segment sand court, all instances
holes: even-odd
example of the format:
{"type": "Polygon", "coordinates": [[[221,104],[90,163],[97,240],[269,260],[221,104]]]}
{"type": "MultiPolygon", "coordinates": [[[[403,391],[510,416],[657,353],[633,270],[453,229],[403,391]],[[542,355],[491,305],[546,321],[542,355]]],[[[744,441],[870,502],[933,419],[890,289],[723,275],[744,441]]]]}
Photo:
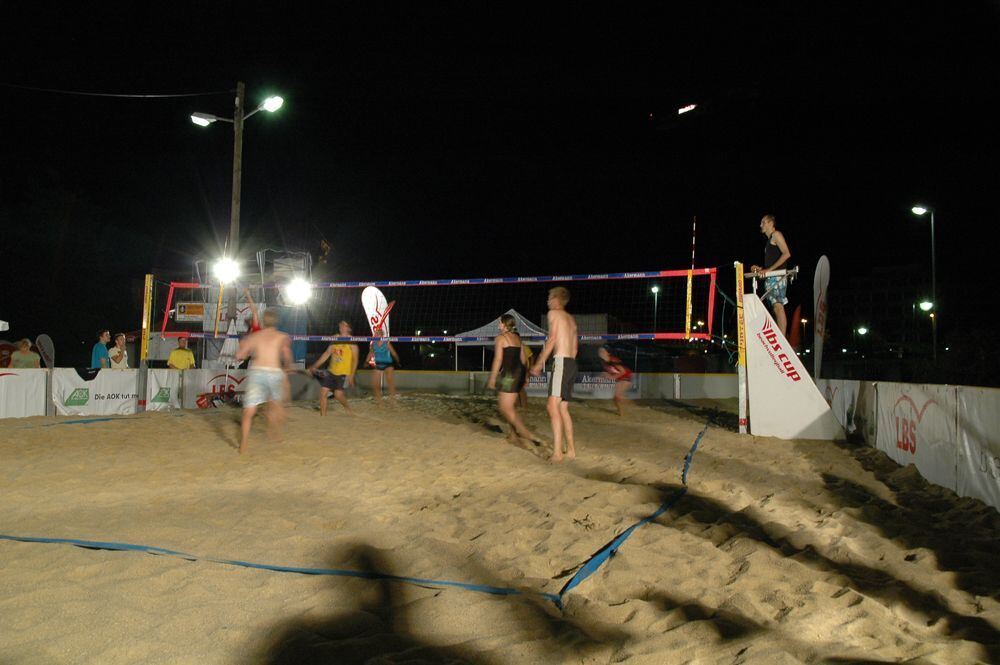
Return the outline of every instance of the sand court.
{"type": "MultiPolygon", "coordinates": [[[[706,424],[706,413],[653,403],[636,404],[622,420],[607,402],[574,404],[580,458],[571,464],[547,465],[548,449],[507,444],[491,398],[403,395],[393,410],[355,399],[356,418],[335,410],[322,419],[311,404],[291,407],[283,443],[268,443],[259,418],[247,454],[239,458],[237,410],[159,413],[85,423],[39,418],[0,422],[0,534],[143,544],[196,555],[198,560],[144,553],[0,540],[0,651],[3,663],[534,662],[570,663],[797,662],[990,662],[1000,659],[1000,582],[994,557],[1000,522],[994,509],[927,484],[868,449],[818,442],[754,439],[710,424],[691,462],[685,493],[668,511],[636,531],[598,571],[564,596],[562,612],[550,599],[598,549],[682,490],[683,459],[706,424]],[[343,570],[374,578],[294,574],[212,562],[211,558],[281,566],[343,570]],[[498,595],[430,582],[435,580],[516,590],[518,595],[498,595]],[[403,582],[386,576],[424,579],[427,583],[403,582]]],[[[544,403],[533,399],[525,416],[529,428],[548,435],[544,403]]]]}

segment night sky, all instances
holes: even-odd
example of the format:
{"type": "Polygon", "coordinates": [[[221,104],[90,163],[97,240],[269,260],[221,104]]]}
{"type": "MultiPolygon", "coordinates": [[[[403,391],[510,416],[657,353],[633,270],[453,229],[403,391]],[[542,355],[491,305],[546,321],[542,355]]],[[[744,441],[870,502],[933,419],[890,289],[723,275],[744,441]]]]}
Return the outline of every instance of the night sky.
{"type": "Polygon", "coordinates": [[[232,127],[220,123],[201,129],[188,120],[194,110],[230,117],[236,81],[246,82],[249,107],[276,93],[287,100],[281,111],[249,118],[244,133],[242,246],[317,250],[322,237],[333,244],[330,279],[466,277],[687,268],[692,217],[698,215],[698,266],[761,262],[760,216],[774,213],[806,278],[791,297],[809,307],[813,266],[823,253],[832,263],[831,290],[848,273],[885,265],[930,264],[929,224],[908,212],[917,201],[935,206],[941,329],[990,328],[1000,181],[996,125],[1000,118],[1000,6],[996,3],[792,3],[775,6],[665,3],[583,12],[581,6],[497,3],[333,3],[320,13],[290,13],[276,5],[172,3],[148,14],[127,3],[86,13],[4,1],[0,45],[0,103],[4,132],[0,186],[3,255],[0,318],[13,323],[7,339],[50,333],[61,364],[84,364],[96,329],[134,330],[141,319],[139,284],[144,273],[187,279],[195,259],[218,256],[228,230],[232,159],[232,127]],[[72,95],[29,88],[128,95],[213,93],[196,97],[136,98],[72,95]],[[697,111],[677,117],[679,105],[699,103],[697,111]]]}

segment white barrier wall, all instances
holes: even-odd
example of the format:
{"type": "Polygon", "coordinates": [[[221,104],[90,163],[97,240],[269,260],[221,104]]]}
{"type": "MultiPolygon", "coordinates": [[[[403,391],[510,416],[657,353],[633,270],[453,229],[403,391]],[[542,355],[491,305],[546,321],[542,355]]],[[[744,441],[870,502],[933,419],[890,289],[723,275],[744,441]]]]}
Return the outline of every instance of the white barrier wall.
{"type": "Polygon", "coordinates": [[[47,370],[43,369],[5,369],[0,369],[0,418],[23,417],[45,415],[47,370]]]}
{"type": "Polygon", "coordinates": [[[956,388],[951,386],[901,384],[888,382],[878,382],[878,412],[876,446],[901,465],[915,464],[922,475],[932,482],[953,489],[957,487],[956,465],[957,441],[957,403],[956,388]]]}
{"type": "Polygon", "coordinates": [[[958,418],[959,428],[957,472],[957,494],[974,497],[1000,509],[1000,389],[958,387],[958,418]]]}
{"type": "Polygon", "coordinates": [[[52,376],[52,397],[57,415],[122,415],[137,413],[137,370],[116,370],[104,369],[97,371],[82,370],[86,375],[93,378],[84,378],[75,368],[54,368],[52,376]]]}
{"type": "Polygon", "coordinates": [[[192,369],[183,371],[182,382],[182,409],[210,408],[211,398],[216,395],[239,399],[243,392],[246,376],[246,370],[234,370],[200,369],[192,369]]]}
{"type": "Polygon", "coordinates": [[[164,411],[181,408],[181,389],[182,371],[171,369],[149,369],[147,376],[146,411],[164,411]]]}

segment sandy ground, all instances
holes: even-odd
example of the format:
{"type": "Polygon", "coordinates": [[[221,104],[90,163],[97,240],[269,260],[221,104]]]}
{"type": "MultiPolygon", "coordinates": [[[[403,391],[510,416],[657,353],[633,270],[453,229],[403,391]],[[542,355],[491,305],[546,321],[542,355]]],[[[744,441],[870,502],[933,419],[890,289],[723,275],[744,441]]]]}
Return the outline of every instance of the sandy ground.
{"type": "MultiPolygon", "coordinates": [[[[268,443],[259,424],[246,457],[236,455],[237,410],[142,415],[89,424],[42,418],[0,421],[0,534],[124,542],[265,564],[360,571],[515,588],[525,595],[499,596],[430,584],[284,573],[168,556],[0,540],[0,664],[41,663],[631,663],[1000,662],[1000,515],[993,509],[922,482],[913,469],[900,469],[873,450],[840,444],[745,437],[710,425],[691,463],[687,493],[671,510],[638,530],[598,572],[567,594],[564,612],[535,592],[556,593],[591,555],[627,527],[650,514],[680,487],[682,462],[705,423],[705,413],[664,404],[633,405],[625,419],[612,414],[609,402],[574,403],[579,459],[556,467],[543,462],[550,450],[506,443],[490,399],[404,395],[394,409],[377,410],[370,400],[356,399],[353,419],[334,406],[325,419],[310,404],[291,407],[284,443],[268,443]]],[[[525,420],[551,441],[543,401],[532,401],[525,420]]]]}

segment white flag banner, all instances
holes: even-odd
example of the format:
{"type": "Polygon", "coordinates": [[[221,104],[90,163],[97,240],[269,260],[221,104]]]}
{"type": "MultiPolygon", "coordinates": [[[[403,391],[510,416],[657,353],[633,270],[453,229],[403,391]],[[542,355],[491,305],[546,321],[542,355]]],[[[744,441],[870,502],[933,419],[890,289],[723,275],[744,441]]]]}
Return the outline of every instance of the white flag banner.
{"type": "Polygon", "coordinates": [[[389,314],[394,303],[387,303],[385,296],[379,289],[373,286],[368,286],[363,291],[361,296],[362,302],[373,336],[390,337],[389,320],[389,314]]]}
{"type": "Polygon", "coordinates": [[[133,414],[137,412],[137,370],[80,370],[69,368],[57,368],[53,370],[52,383],[52,395],[57,415],[118,415],[133,414]]]}
{"type": "Polygon", "coordinates": [[[146,411],[167,411],[181,408],[180,398],[181,376],[181,370],[167,369],[149,369],[147,376],[147,396],[146,411]]]}
{"type": "Polygon", "coordinates": [[[829,259],[824,255],[819,258],[814,275],[814,341],[813,345],[814,361],[814,378],[819,378],[821,370],[824,338],[827,325],[827,296],[830,273],[829,259]]]}
{"type": "Polygon", "coordinates": [[[0,372],[0,418],[25,417],[45,415],[46,397],[46,369],[12,369],[2,368],[0,372]]]}
{"type": "Polygon", "coordinates": [[[903,467],[914,463],[921,475],[931,482],[950,488],[956,488],[956,421],[957,399],[955,387],[939,385],[922,385],[879,382],[877,386],[878,394],[878,420],[876,446],[903,467]]]}
{"type": "Polygon", "coordinates": [[[831,409],[805,369],[803,364],[780,331],[758,296],[752,293],[744,295],[744,311],[749,399],[750,432],[757,436],[772,436],[784,439],[808,439],[831,440],[843,437],[843,432],[831,409]]]}
{"type": "Polygon", "coordinates": [[[959,415],[959,455],[957,467],[957,493],[962,496],[974,497],[1000,510],[1000,390],[987,388],[958,387],[959,415]]]}

